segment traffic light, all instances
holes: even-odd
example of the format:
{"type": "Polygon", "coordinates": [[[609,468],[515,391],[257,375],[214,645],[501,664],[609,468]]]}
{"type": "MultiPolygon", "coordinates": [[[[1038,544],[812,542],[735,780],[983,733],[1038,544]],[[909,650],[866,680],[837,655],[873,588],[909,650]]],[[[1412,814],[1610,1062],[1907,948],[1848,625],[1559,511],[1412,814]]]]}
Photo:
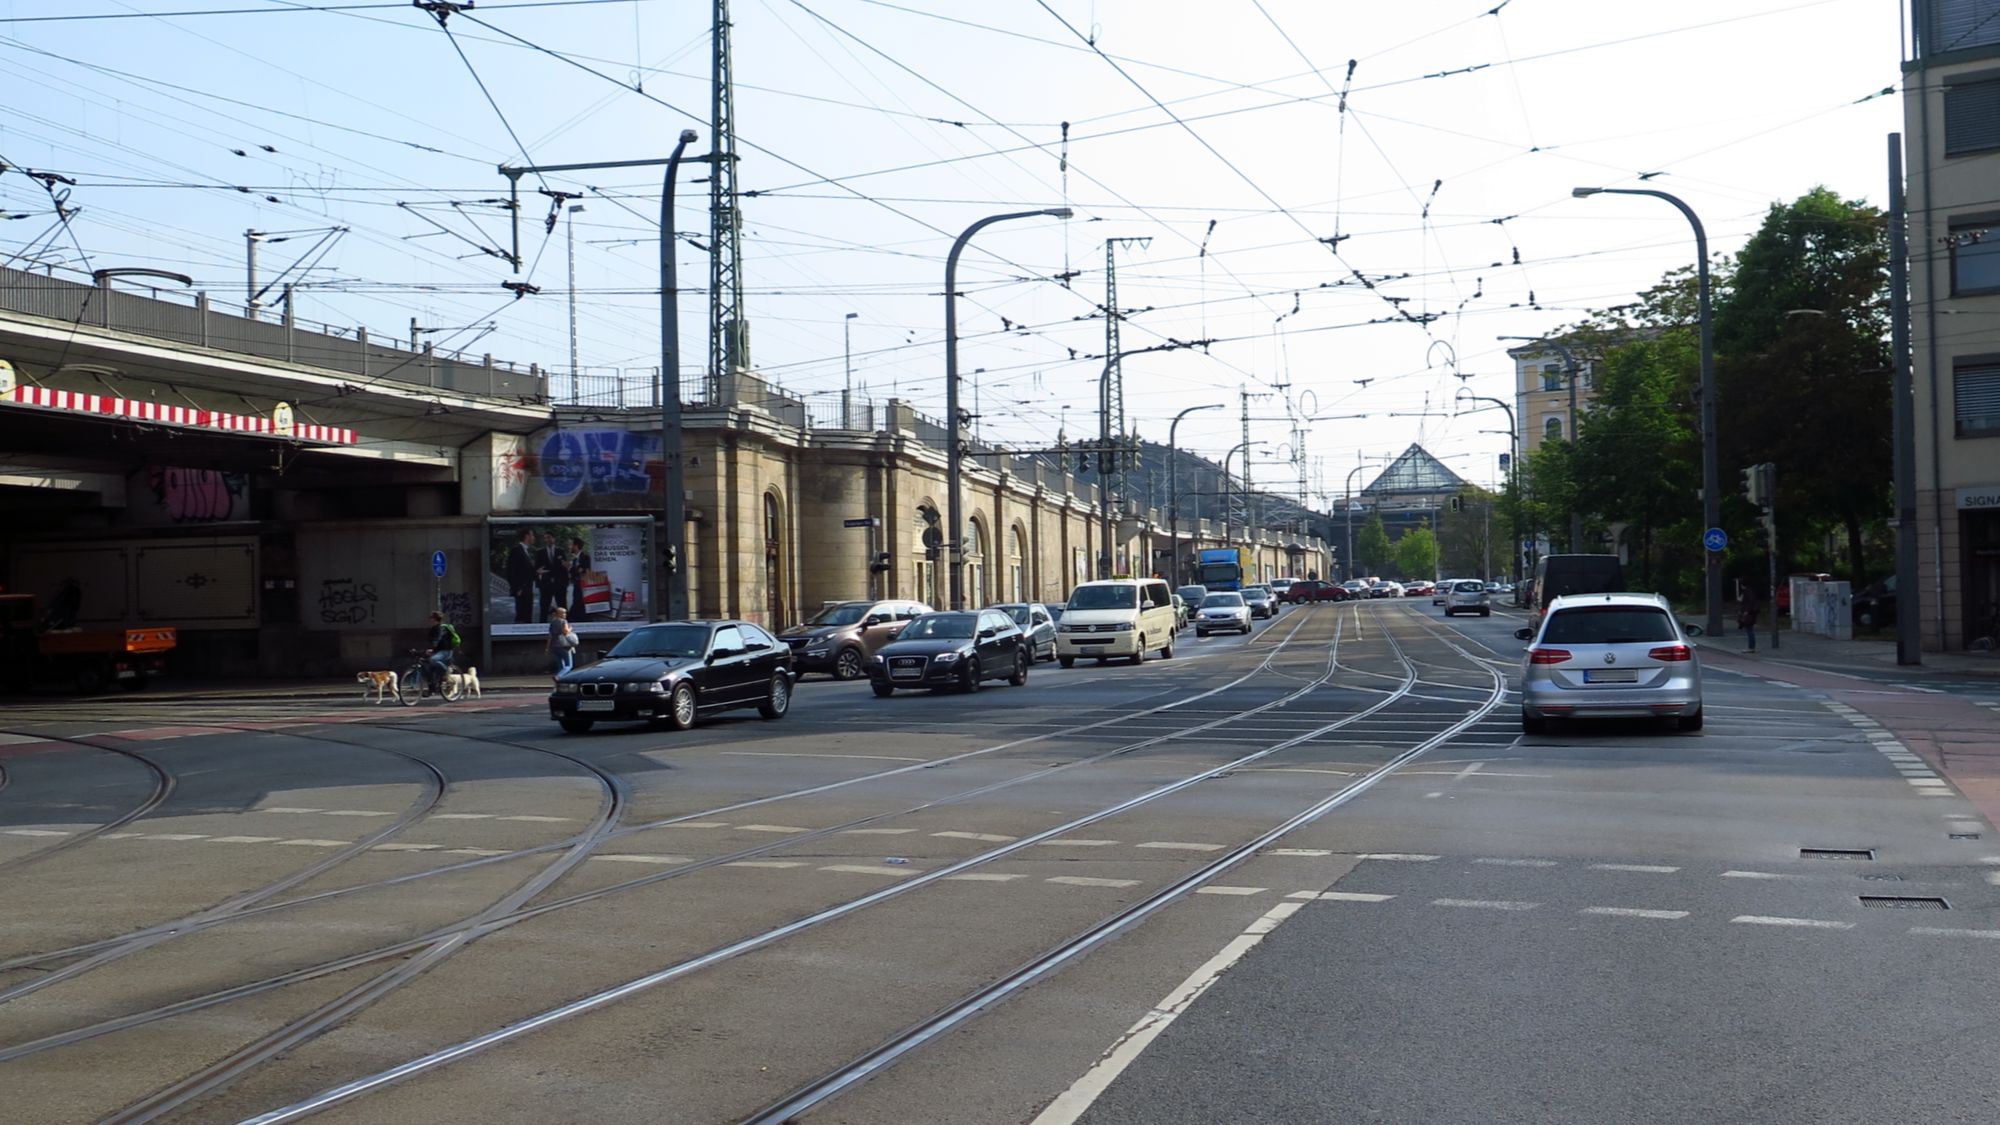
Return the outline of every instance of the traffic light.
{"type": "Polygon", "coordinates": [[[678,549],[674,544],[667,544],[663,552],[663,564],[665,572],[669,574],[679,573],[678,549]]]}
{"type": "Polygon", "coordinates": [[[870,567],[871,573],[879,574],[891,571],[891,552],[879,552],[870,567]]]}
{"type": "Polygon", "coordinates": [[[1762,506],[1762,502],[1759,496],[1759,487],[1760,477],[1757,466],[1753,465],[1742,469],[1740,473],[1741,479],[1740,494],[1753,505],[1762,506]]]}

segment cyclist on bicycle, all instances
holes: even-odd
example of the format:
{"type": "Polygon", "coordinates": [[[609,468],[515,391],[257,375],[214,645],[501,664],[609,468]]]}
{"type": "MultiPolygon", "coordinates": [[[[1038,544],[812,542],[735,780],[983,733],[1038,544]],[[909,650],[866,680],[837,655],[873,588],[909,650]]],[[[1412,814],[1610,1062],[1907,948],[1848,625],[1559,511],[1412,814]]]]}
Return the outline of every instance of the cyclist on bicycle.
{"type": "Polygon", "coordinates": [[[461,639],[453,626],[446,622],[441,612],[433,611],[429,616],[431,627],[428,640],[425,668],[426,690],[442,692],[443,680],[449,670],[461,639]]]}

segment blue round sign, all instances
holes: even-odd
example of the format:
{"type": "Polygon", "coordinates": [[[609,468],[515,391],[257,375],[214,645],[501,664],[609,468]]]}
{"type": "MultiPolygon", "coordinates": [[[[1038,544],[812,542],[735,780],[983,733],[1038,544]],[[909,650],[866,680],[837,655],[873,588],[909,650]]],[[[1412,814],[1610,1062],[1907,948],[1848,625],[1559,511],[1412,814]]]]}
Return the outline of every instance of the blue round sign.
{"type": "Polygon", "coordinates": [[[439,550],[434,552],[431,558],[431,565],[434,577],[441,578],[445,576],[447,565],[447,557],[445,551],[439,550]]]}
{"type": "Polygon", "coordinates": [[[1720,528],[1709,528],[1703,536],[1703,543],[1706,549],[1711,552],[1720,552],[1728,546],[1728,538],[1726,532],[1720,528]]]}

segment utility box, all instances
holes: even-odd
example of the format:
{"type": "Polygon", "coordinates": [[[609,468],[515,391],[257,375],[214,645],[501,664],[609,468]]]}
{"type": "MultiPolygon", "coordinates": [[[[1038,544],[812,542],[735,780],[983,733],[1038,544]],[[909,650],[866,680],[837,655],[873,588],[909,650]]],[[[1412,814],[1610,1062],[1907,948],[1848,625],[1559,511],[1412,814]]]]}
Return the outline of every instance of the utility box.
{"type": "Polygon", "coordinates": [[[1800,633],[1824,636],[1838,640],[1852,640],[1852,603],[1851,584],[1844,581],[1816,581],[1809,577],[1795,576],[1790,581],[1790,600],[1794,630],[1800,633]]]}

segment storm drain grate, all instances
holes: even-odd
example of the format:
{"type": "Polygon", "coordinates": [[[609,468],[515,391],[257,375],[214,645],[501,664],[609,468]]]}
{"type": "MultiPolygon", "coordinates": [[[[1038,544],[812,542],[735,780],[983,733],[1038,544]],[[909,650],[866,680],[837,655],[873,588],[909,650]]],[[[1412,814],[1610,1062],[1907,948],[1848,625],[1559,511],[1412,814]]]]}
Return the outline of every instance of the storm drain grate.
{"type": "Polygon", "coordinates": [[[1948,902],[1941,898],[1916,896],[1864,895],[1858,898],[1863,907],[1889,909],[1942,910],[1950,909],[1948,902]]]}
{"type": "Polygon", "coordinates": [[[1801,858],[1814,859],[1855,860],[1872,861],[1875,857],[1873,849],[1800,848],[1799,853],[1801,858]]]}
{"type": "Polygon", "coordinates": [[[1864,881],[1904,881],[1906,877],[1896,874],[1874,874],[1861,876],[1864,881]]]}
{"type": "Polygon", "coordinates": [[[1977,840],[1981,839],[1981,833],[1952,833],[1947,837],[1951,840],[1958,841],[1977,840]]]}

